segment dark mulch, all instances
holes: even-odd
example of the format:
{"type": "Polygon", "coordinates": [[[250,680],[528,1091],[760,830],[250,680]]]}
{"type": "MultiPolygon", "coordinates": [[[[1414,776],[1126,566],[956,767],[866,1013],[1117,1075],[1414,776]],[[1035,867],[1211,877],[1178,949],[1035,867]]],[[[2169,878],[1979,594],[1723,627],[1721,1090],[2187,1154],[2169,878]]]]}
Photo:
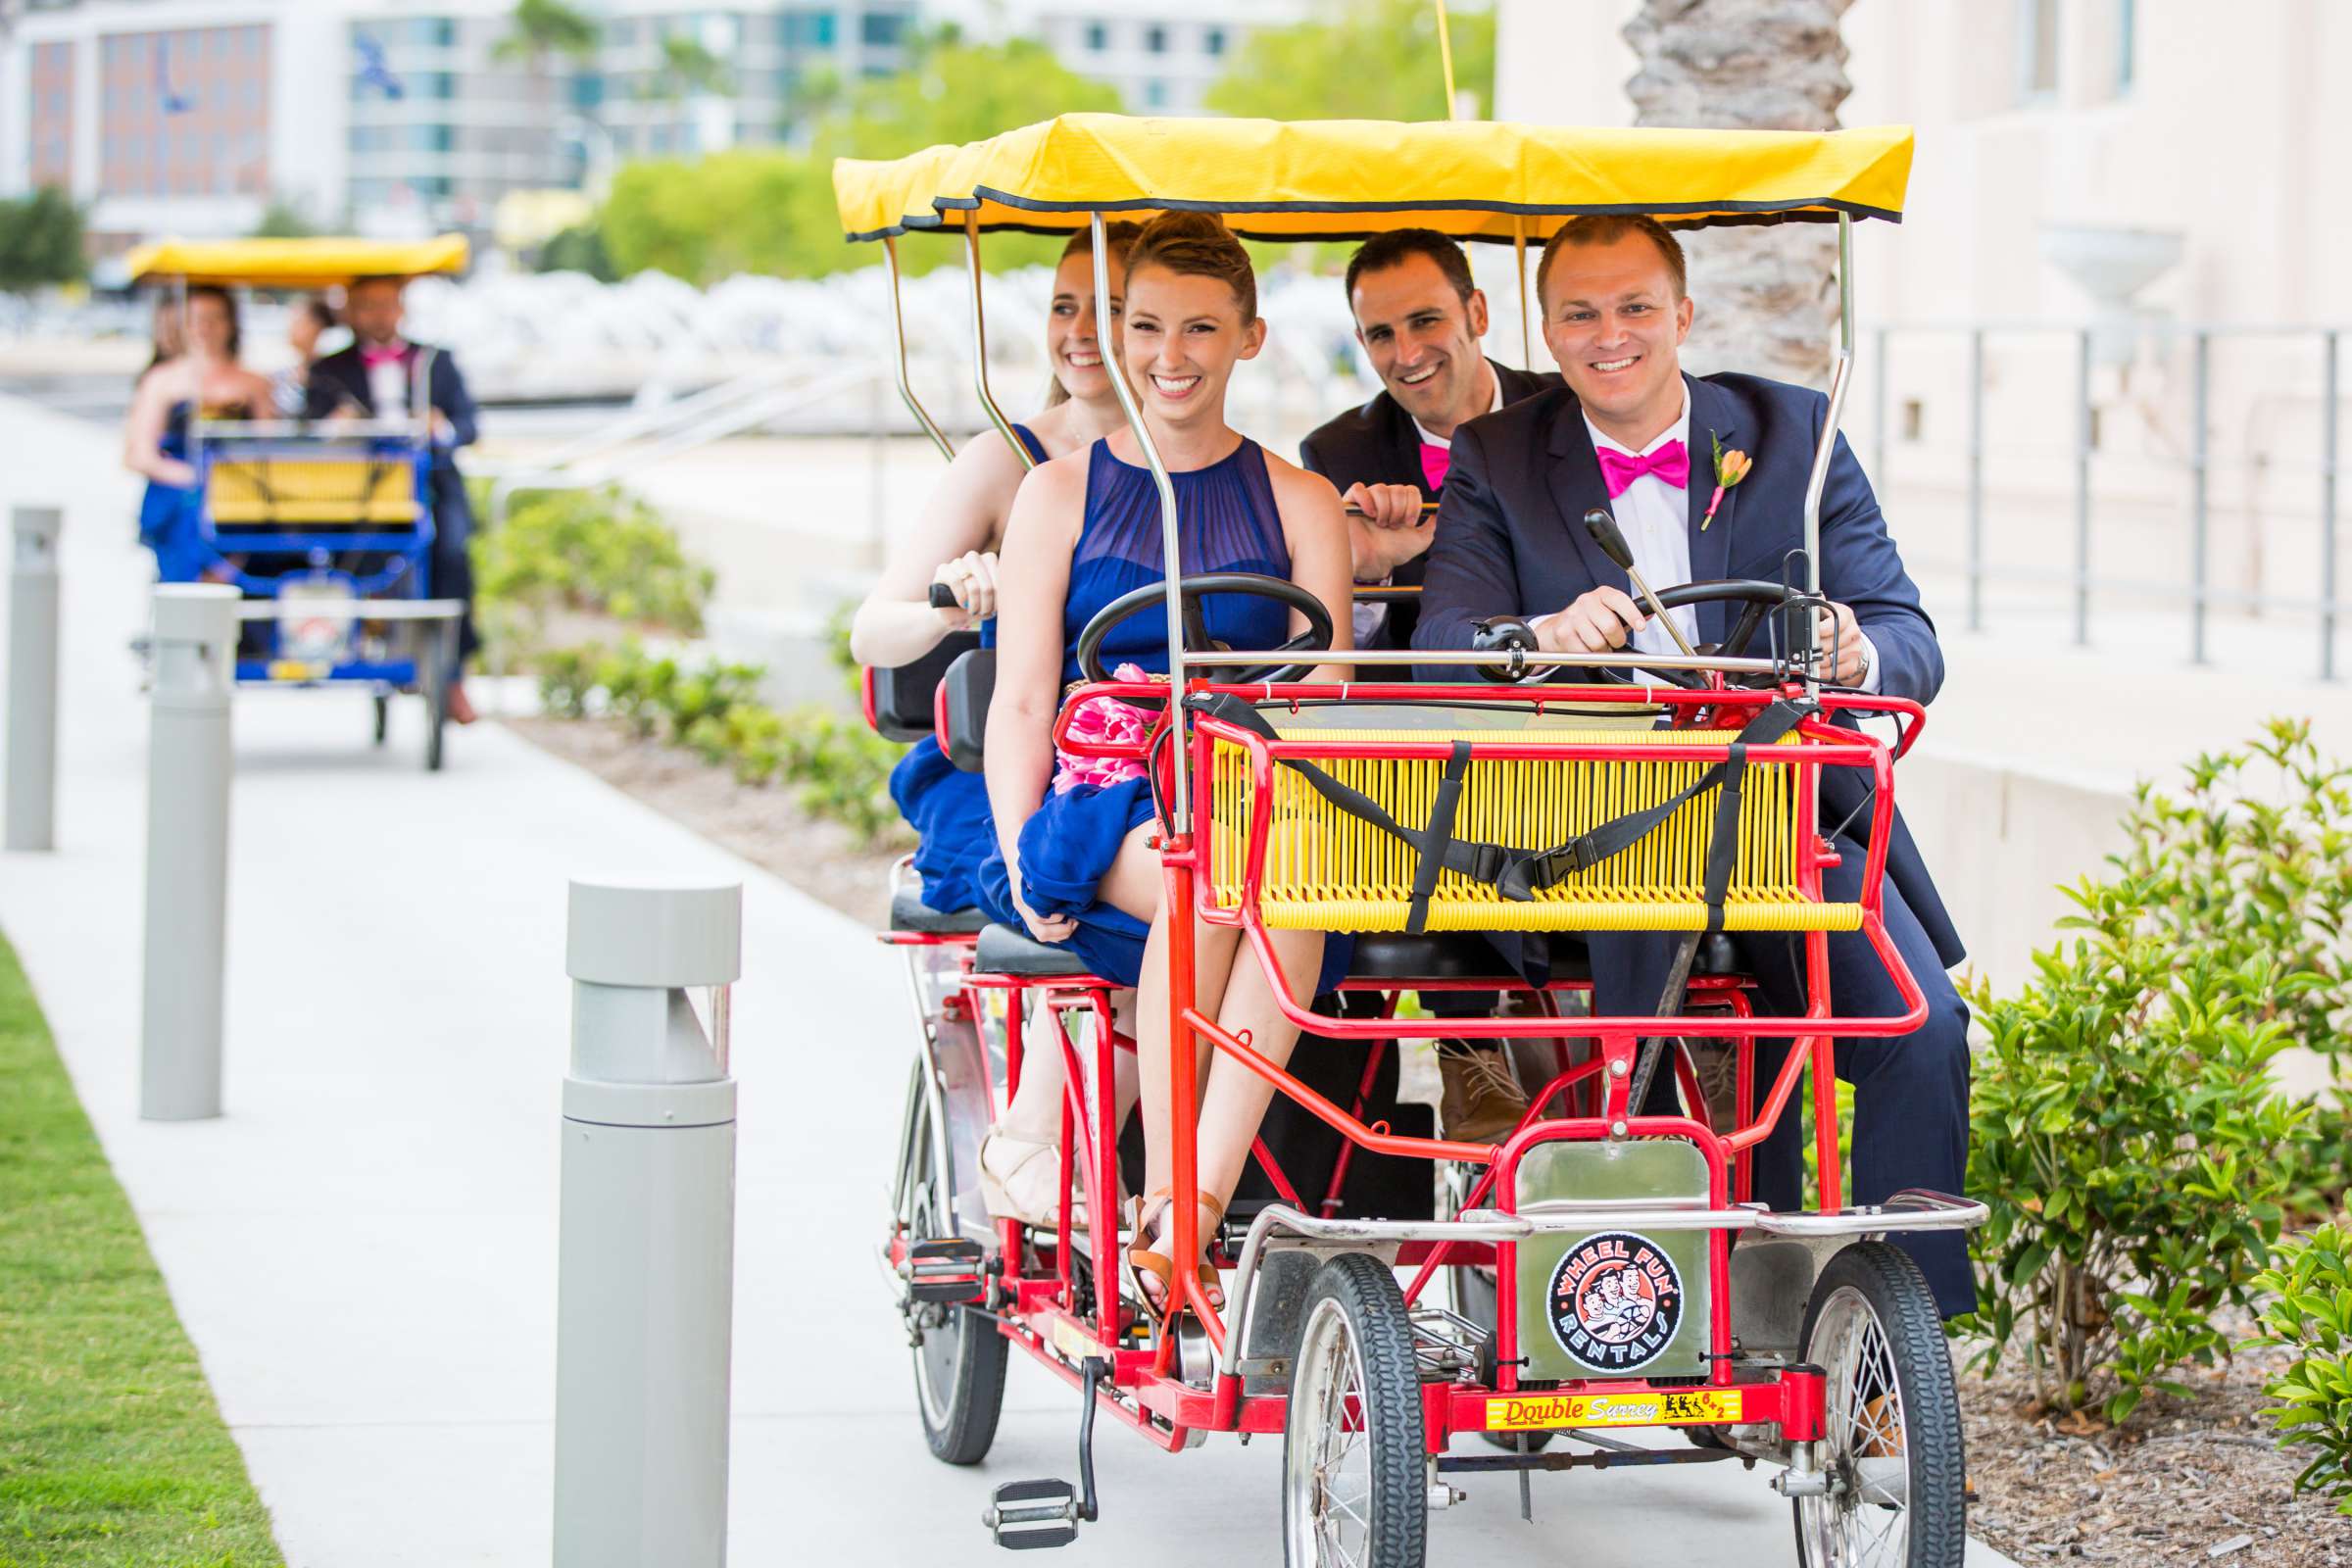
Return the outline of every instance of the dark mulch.
{"type": "Polygon", "coordinates": [[[2260,1412],[2271,1403],[2260,1385],[2285,1365],[2287,1352],[2257,1348],[2213,1370],[2192,1369],[2182,1375],[2193,1396],[2155,1396],[2117,1428],[2043,1409],[2025,1371],[2009,1366],[1989,1379],[1964,1369],[1961,1384],[1970,1475],[1981,1500],[1970,1518],[1972,1532],[2024,1565],[2079,1560],[2129,1565],[2220,1564],[2224,1568],[2352,1568],[2352,1523],[2321,1495],[2294,1495],[2290,1484],[2305,1462],[2278,1450],[2260,1412]]]}

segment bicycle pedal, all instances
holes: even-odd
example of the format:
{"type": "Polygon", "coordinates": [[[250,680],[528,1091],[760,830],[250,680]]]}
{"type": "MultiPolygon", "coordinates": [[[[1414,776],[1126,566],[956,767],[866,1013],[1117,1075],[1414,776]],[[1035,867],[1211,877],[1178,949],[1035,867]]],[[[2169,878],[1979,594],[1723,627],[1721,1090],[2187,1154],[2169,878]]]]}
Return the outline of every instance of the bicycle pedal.
{"type": "Polygon", "coordinates": [[[962,1237],[913,1243],[901,1269],[911,1301],[950,1304],[977,1301],[984,1296],[981,1272],[986,1250],[979,1242],[962,1237]]]}
{"type": "Polygon", "coordinates": [[[983,1512],[983,1523],[989,1527],[996,1545],[1009,1549],[1038,1549],[1064,1546],[1077,1541],[1080,1514],[1077,1491],[1069,1482],[1057,1479],[1038,1479],[1004,1483],[995,1489],[990,1506],[983,1512]]]}

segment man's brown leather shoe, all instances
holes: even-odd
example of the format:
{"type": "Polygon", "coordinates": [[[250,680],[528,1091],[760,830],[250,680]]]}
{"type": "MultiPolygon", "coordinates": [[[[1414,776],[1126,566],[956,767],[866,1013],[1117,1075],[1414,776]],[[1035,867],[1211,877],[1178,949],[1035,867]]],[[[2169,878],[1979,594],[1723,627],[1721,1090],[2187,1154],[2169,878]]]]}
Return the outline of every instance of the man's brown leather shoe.
{"type": "Polygon", "coordinates": [[[1437,1041],[1442,1087],[1440,1115],[1446,1138],[1460,1142],[1499,1145],[1513,1134],[1530,1105],[1525,1092],[1514,1079],[1500,1049],[1476,1047],[1455,1038],[1437,1041]]]}

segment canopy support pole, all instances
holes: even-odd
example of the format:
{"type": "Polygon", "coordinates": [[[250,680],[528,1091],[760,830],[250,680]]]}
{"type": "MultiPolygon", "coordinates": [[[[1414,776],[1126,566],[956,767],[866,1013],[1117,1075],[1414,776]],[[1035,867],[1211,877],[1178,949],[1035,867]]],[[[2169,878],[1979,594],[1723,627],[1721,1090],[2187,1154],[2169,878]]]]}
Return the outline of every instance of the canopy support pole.
{"type": "Polygon", "coordinates": [[[1526,220],[1524,215],[1514,215],[1514,249],[1517,278],[1517,305],[1521,330],[1523,368],[1531,371],[1536,369],[1532,347],[1533,330],[1528,288],[1526,220]]]}
{"type": "MultiPolygon", "coordinates": [[[[1181,600],[1176,588],[1182,578],[1177,503],[1172,481],[1145,422],[1135,390],[1129,385],[1121,348],[1118,318],[1112,316],[1107,243],[1102,214],[1099,210],[1089,214],[1099,333],[1105,344],[1111,385],[1152,475],[1160,501],[1163,541],[1169,668],[1173,699],[1180,699],[1187,679],[1181,600]]],[[[1169,808],[1174,828],[1180,834],[1187,831],[1190,819],[1188,748],[1181,744],[1170,747],[1171,782],[1169,808]]]]}
{"type": "MultiPolygon", "coordinates": [[[[1839,298],[1839,344],[1833,367],[1827,413],[1804,494],[1803,519],[1808,594],[1817,600],[1821,596],[1820,513],[1829,470],[1839,431],[1840,416],[1853,369],[1854,321],[1852,280],[1851,219],[1840,211],[1838,220],[1838,274],[1839,298]]],[[[1799,632],[1799,646],[1810,656],[1818,652],[1811,615],[1799,632]]],[[[1817,697],[1820,682],[1817,660],[1808,657],[1807,695],[1817,697]]]]}
{"type": "Polygon", "coordinates": [[[1019,440],[994,398],[989,385],[983,297],[983,274],[977,214],[966,212],[964,223],[969,278],[974,358],[974,385],[980,404],[1001,436],[1016,455],[1026,471],[1037,466],[1025,444],[1019,440]]]}
{"type": "Polygon", "coordinates": [[[896,357],[896,380],[903,400],[924,432],[946,460],[953,462],[955,448],[923,407],[912,388],[908,365],[906,340],[900,287],[900,271],[894,236],[886,235],[882,238],[896,357]]]}

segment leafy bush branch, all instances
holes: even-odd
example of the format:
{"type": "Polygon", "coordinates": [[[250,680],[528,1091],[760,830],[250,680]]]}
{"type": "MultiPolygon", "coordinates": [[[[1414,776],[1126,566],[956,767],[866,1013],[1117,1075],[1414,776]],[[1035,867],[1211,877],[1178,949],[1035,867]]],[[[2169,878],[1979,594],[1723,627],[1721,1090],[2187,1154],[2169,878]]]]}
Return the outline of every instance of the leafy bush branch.
{"type": "Polygon", "coordinates": [[[811,706],[779,712],[756,700],[760,666],[713,661],[687,667],[671,657],[650,655],[632,640],[612,650],[598,644],[541,654],[538,661],[543,709],[551,714],[578,718],[600,713],[627,722],[638,736],[684,747],[713,765],[727,765],[745,785],[790,784],[799,805],[812,814],[843,823],[862,846],[904,839],[906,828],[888,795],[887,776],[904,749],[875,735],[858,721],[811,706]]]}
{"type": "Polygon", "coordinates": [[[2253,1284],[2273,1298],[2263,1311],[2261,1343],[2294,1348],[2300,1354],[2287,1370],[2266,1382],[2265,1392],[2281,1403],[2265,1412],[2281,1432],[2281,1447],[2314,1451],[2314,1457],[2296,1479],[2296,1489],[2318,1491],[2336,1497],[2338,1511],[2352,1516],[2352,1232],[2340,1224],[2323,1227],[2286,1247],[2253,1284]]]}

